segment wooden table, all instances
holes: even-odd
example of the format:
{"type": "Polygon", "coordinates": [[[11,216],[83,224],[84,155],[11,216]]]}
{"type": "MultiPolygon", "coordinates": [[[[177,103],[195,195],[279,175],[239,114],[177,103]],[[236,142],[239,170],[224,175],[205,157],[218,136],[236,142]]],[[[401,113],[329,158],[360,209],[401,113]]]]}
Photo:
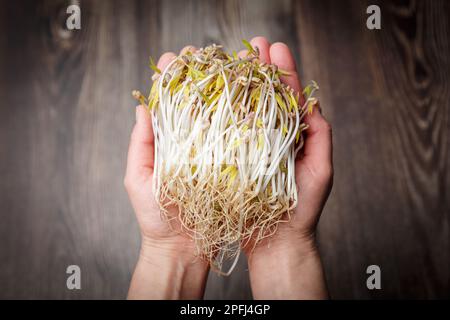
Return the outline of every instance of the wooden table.
{"type": "MultiPolygon", "coordinates": [[[[241,40],[264,34],[271,41],[284,41],[295,51],[302,80],[316,79],[321,87],[320,95],[325,115],[333,125],[335,176],[334,188],[320,222],[319,239],[331,295],[335,298],[449,298],[450,124],[450,2],[444,0],[422,1],[316,1],[81,1],[82,27],[78,32],[65,30],[67,1],[0,1],[0,298],[124,298],[138,253],[139,243],[138,227],[122,184],[130,131],[133,125],[135,103],[129,93],[135,88],[146,91],[149,86],[148,55],[155,57],[166,51],[177,51],[187,44],[201,45],[220,43],[230,50],[242,48],[241,40]],[[82,271],[82,290],[66,290],[66,266],[78,264],[82,271]],[[370,291],[366,286],[366,267],[373,264],[379,265],[382,272],[382,289],[370,291]],[[369,4],[379,4],[382,11],[382,30],[368,30],[366,9],[369,4]]],[[[246,266],[244,259],[230,278],[210,276],[206,298],[251,298],[246,266]]]]}

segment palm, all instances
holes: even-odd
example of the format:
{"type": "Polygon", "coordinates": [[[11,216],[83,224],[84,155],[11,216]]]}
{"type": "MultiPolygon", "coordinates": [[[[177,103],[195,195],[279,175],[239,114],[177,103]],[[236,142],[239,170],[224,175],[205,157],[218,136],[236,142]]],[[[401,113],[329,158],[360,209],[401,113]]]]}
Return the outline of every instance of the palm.
{"type": "MultiPolygon", "coordinates": [[[[269,239],[262,241],[259,245],[264,246],[269,242],[275,242],[289,238],[293,234],[297,237],[309,236],[314,233],[315,227],[319,219],[322,208],[330,191],[332,183],[332,161],[331,128],[316,108],[313,113],[305,118],[305,122],[310,126],[306,133],[306,140],[304,148],[296,163],[296,181],[298,188],[298,203],[288,223],[279,223],[277,232],[269,239]]],[[[298,92],[302,92],[301,86],[297,74],[295,62],[289,49],[286,45],[279,43],[270,45],[265,38],[257,37],[250,42],[254,47],[258,47],[260,54],[260,60],[265,63],[275,64],[281,69],[286,71],[291,75],[282,77],[282,81],[298,92]]],[[[249,245],[244,249],[249,252],[249,248],[253,248],[254,242],[250,241],[249,245]]],[[[239,55],[246,55],[245,50],[239,55]]]]}
{"type": "Polygon", "coordinates": [[[308,158],[298,159],[296,165],[296,177],[298,189],[298,203],[288,225],[284,224],[279,224],[279,233],[282,233],[284,229],[289,229],[301,236],[308,236],[314,231],[320,216],[319,215],[330,191],[332,181],[328,177],[328,173],[324,174],[321,168],[316,165],[308,158]]]}
{"type": "MultiPolygon", "coordinates": [[[[162,219],[159,205],[156,200],[152,188],[153,167],[141,166],[141,170],[136,170],[139,172],[139,176],[134,178],[132,182],[126,182],[132,204],[136,213],[141,230],[144,237],[156,240],[173,240],[179,242],[187,241],[187,237],[183,236],[180,231],[180,227],[177,219],[173,219],[169,225],[166,219],[162,219]]],[[[178,212],[177,207],[169,207],[167,217],[176,217],[178,212]]]]}
{"type": "MultiPolygon", "coordinates": [[[[280,224],[277,232],[270,240],[276,241],[288,237],[292,234],[301,235],[307,235],[313,232],[319,218],[321,210],[330,190],[332,180],[331,135],[330,127],[319,112],[315,109],[313,113],[307,116],[305,120],[309,127],[302,156],[296,163],[296,180],[298,188],[298,204],[289,222],[280,224]]],[[[143,236],[156,240],[169,240],[178,243],[192,243],[187,236],[180,232],[180,224],[178,219],[171,220],[170,227],[166,220],[161,218],[159,206],[154,197],[152,190],[153,162],[153,133],[150,116],[143,106],[138,106],[137,115],[138,122],[135,127],[131,139],[125,183],[139,222],[143,236]]],[[[301,86],[297,74],[294,60],[287,46],[281,43],[270,45],[265,38],[254,38],[251,42],[254,47],[258,47],[261,61],[277,65],[281,69],[287,71],[291,75],[282,77],[282,81],[298,92],[301,92],[301,86]]],[[[176,55],[172,53],[166,53],[159,59],[158,68],[163,69],[176,55]]],[[[169,209],[169,217],[177,217],[178,210],[173,207],[169,209]]],[[[182,53],[196,48],[188,46],[182,50],[182,53]]],[[[245,250],[253,247],[254,242],[250,241],[245,250]]],[[[241,57],[247,52],[240,52],[241,57]]]]}
{"type": "MultiPolygon", "coordinates": [[[[140,199],[136,199],[140,206],[136,210],[138,220],[141,226],[142,232],[145,236],[155,239],[160,239],[180,236],[178,232],[176,232],[177,226],[172,223],[169,225],[166,220],[161,217],[159,205],[156,201],[152,189],[151,175],[148,180],[146,180],[142,187],[142,192],[138,193],[140,199]]],[[[173,207],[169,209],[169,216],[173,216],[176,215],[177,209],[173,207]]]]}

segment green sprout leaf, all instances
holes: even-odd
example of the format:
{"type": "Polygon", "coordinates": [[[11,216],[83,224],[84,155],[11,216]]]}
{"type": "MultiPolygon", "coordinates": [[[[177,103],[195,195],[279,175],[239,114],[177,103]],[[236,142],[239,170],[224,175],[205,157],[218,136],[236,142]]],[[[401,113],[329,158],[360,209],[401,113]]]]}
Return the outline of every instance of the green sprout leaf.
{"type": "Polygon", "coordinates": [[[291,91],[289,94],[289,98],[291,106],[292,107],[296,109],[298,109],[298,106],[297,99],[291,91]]]}
{"type": "Polygon", "coordinates": [[[282,109],[286,111],[288,110],[286,105],[282,97],[279,93],[276,93],[275,96],[276,100],[278,104],[282,109]]]}
{"type": "Polygon", "coordinates": [[[146,104],[146,100],[144,96],[142,95],[140,91],[136,90],[133,90],[132,94],[135,99],[139,101],[141,105],[145,105],[146,104]]]}
{"type": "Polygon", "coordinates": [[[221,177],[221,178],[226,176],[230,174],[230,176],[233,172],[237,172],[237,168],[233,165],[229,165],[220,173],[219,177],[221,177]]]}
{"type": "Polygon", "coordinates": [[[247,40],[243,39],[242,42],[247,49],[250,55],[251,54],[256,54],[256,52],[254,48],[252,46],[247,40]]]}
{"type": "Polygon", "coordinates": [[[258,150],[262,150],[264,146],[264,136],[261,132],[258,136],[258,140],[257,147],[258,150]]]}
{"type": "Polygon", "coordinates": [[[310,84],[304,88],[303,93],[303,94],[305,98],[306,99],[310,98],[314,92],[315,91],[319,89],[319,87],[315,81],[311,81],[311,84],[310,84]]]}
{"type": "Polygon", "coordinates": [[[240,139],[235,139],[232,145],[232,148],[236,148],[240,146],[242,142],[242,140],[240,139]]]}
{"type": "Polygon", "coordinates": [[[310,98],[308,99],[307,110],[308,114],[312,114],[314,107],[318,106],[317,105],[317,99],[315,98],[310,98]]]}
{"type": "Polygon", "coordinates": [[[201,71],[196,69],[192,66],[191,65],[187,65],[189,69],[187,73],[187,77],[188,76],[195,81],[204,79],[207,76],[201,71]]]}
{"type": "Polygon", "coordinates": [[[296,134],[296,137],[295,140],[297,144],[300,138],[301,132],[299,129],[296,134]]]}
{"type": "Polygon", "coordinates": [[[149,65],[150,69],[154,71],[155,73],[159,73],[159,74],[163,73],[161,71],[156,65],[152,57],[150,57],[150,61],[149,65]]]}
{"type": "Polygon", "coordinates": [[[278,75],[281,76],[290,76],[291,74],[290,72],[282,69],[278,69],[277,72],[278,75]]]}

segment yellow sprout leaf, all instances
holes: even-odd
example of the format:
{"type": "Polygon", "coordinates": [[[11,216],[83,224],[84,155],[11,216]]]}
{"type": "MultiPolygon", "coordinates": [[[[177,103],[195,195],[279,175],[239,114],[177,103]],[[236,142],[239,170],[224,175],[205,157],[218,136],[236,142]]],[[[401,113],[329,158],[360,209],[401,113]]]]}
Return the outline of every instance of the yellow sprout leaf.
{"type": "Polygon", "coordinates": [[[240,146],[242,142],[242,140],[240,139],[235,139],[232,145],[232,148],[236,148],[240,146]]]}
{"type": "Polygon", "coordinates": [[[293,93],[291,91],[289,95],[291,105],[296,109],[298,109],[298,105],[297,100],[293,93]]]}
{"type": "Polygon", "coordinates": [[[152,87],[149,98],[149,102],[148,106],[149,110],[152,110],[157,103],[159,99],[159,92],[156,88],[156,86],[157,82],[155,82],[152,87]]]}
{"type": "Polygon", "coordinates": [[[150,57],[149,67],[155,72],[161,74],[161,70],[158,68],[157,67],[152,57],[150,57]]]}
{"type": "Polygon", "coordinates": [[[181,101],[181,103],[176,106],[180,109],[181,109],[187,106],[187,102],[185,101],[181,101]]]}
{"type": "Polygon", "coordinates": [[[310,98],[314,91],[315,91],[319,89],[319,87],[315,81],[311,81],[311,84],[307,85],[302,92],[305,98],[306,99],[310,98]]]}
{"type": "Polygon", "coordinates": [[[208,106],[211,102],[207,95],[203,92],[195,85],[193,83],[194,88],[195,87],[202,98],[206,103],[208,106]]]}
{"type": "Polygon", "coordinates": [[[272,197],[273,193],[272,187],[273,186],[269,185],[268,186],[266,189],[267,195],[270,197],[272,197]]]}
{"type": "Polygon", "coordinates": [[[282,172],[286,174],[287,174],[288,170],[287,172],[287,168],[284,162],[280,162],[279,168],[281,172],[282,172]]]}
{"type": "Polygon", "coordinates": [[[291,74],[290,72],[282,69],[278,69],[277,71],[278,75],[283,76],[290,76],[291,74]]]}
{"type": "Polygon", "coordinates": [[[296,142],[297,144],[300,138],[300,135],[301,133],[299,129],[296,134],[296,142]]]}
{"type": "Polygon", "coordinates": [[[205,92],[209,92],[208,93],[212,91],[213,88],[215,88],[215,82],[217,81],[211,81],[207,86],[206,85],[205,92]]]}
{"type": "MultiPolygon", "coordinates": [[[[216,93],[216,91],[212,93],[210,97],[209,98],[209,99],[211,103],[215,101],[215,100],[221,96],[222,92],[223,91],[219,90],[216,93]]],[[[217,106],[214,107],[217,108],[217,106]]]]}
{"type": "Polygon", "coordinates": [[[156,96],[151,100],[150,101],[148,106],[149,110],[153,110],[157,103],[158,103],[159,99],[158,100],[158,95],[156,96]]]}
{"type": "Polygon", "coordinates": [[[157,91],[158,91],[157,88],[158,81],[154,81],[156,82],[153,82],[150,92],[148,99],[150,99],[148,100],[152,99],[153,95],[154,97],[157,91]]]}
{"type": "Polygon", "coordinates": [[[243,38],[242,42],[247,49],[248,50],[248,54],[256,54],[256,52],[252,45],[246,40],[244,39],[243,38]]]}
{"type": "Polygon", "coordinates": [[[230,176],[229,181],[227,187],[230,188],[231,188],[237,176],[238,172],[237,168],[233,168],[235,169],[230,173],[230,176]]]}
{"type": "Polygon", "coordinates": [[[215,88],[217,90],[221,89],[224,85],[224,80],[222,76],[220,75],[219,75],[216,81],[215,88]]]}
{"type": "Polygon", "coordinates": [[[172,95],[175,90],[176,86],[177,86],[179,81],[181,77],[181,74],[178,75],[172,79],[169,85],[169,91],[172,95]]]}
{"type": "Polygon", "coordinates": [[[285,103],[283,98],[282,97],[279,93],[276,93],[275,96],[276,100],[278,104],[283,110],[288,111],[285,103]]]}
{"type": "Polygon", "coordinates": [[[264,136],[262,133],[258,135],[258,144],[257,148],[261,150],[262,148],[263,150],[264,144],[264,136]]]}
{"type": "Polygon", "coordinates": [[[188,86],[185,86],[183,90],[183,94],[185,99],[188,100],[190,96],[190,90],[188,86]]]}
{"type": "Polygon", "coordinates": [[[144,96],[142,95],[140,91],[135,90],[132,92],[132,96],[137,100],[138,100],[141,105],[145,105],[146,104],[146,100],[144,96]]]}
{"type": "Polygon", "coordinates": [[[221,178],[228,175],[229,174],[230,174],[234,171],[238,172],[237,171],[237,168],[233,165],[229,165],[220,173],[219,177],[221,178]]]}
{"type": "Polygon", "coordinates": [[[195,69],[192,66],[188,65],[189,70],[188,71],[187,75],[191,77],[194,80],[200,80],[205,78],[206,76],[202,71],[195,69]]]}
{"type": "Polygon", "coordinates": [[[253,103],[253,101],[259,101],[260,96],[260,92],[259,87],[257,88],[251,92],[250,97],[251,103],[253,103]]]}
{"type": "Polygon", "coordinates": [[[264,124],[262,120],[259,118],[256,120],[256,126],[259,128],[263,128],[263,124],[264,124]]]}
{"type": "Polygon", "coordinates": [[[282,130],[283,135],[286,136],[288,132],[288,129],[286,125],[283,125],[282,130]]]}
{"type": "Polygon", "coordinates": [[[175,87],[174,92],[175,93],[177,93],[182,89],[183,85],[184,84],[180,83],[175,87]]]}
{"type": "Polygon", "coordinates": [[[312,114],[314,108],[317,104],[317,99],[315,98],[310,98],[308,103],[307,110],[308,114],[312,114]]]}

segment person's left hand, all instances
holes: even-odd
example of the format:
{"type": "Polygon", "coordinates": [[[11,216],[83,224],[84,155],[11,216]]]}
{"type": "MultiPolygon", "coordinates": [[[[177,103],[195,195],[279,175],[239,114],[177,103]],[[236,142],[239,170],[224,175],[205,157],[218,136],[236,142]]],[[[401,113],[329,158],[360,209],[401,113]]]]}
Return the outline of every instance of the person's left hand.
{"type": "MultiPolygon", "coordinates": [[[[248,257],[251,282],[254,298],[326,298],[327,294],[319,253],[315,242],[316,228],[324,206],[329,196],[333,181],[332,142],[331,126],[325,119],[318,108],[314,108],[313,112],[305,117],[305,122],[308,126],[304,148],[296,161],[295,170],[298,193],[298,203],[291,217],[289,222],[280,223],[275,234],[263,240],[257,244],[252,240],[243,248],[248,257]],[[273,273],[276,268],[279,272],[273,273]]],[[[298,93],[302,92],[295,61],[291,52],[287,45],[283,43],[270,44],[264,37],[256,37],[250,41],[252,46],[259,49],[260,61],[269,64],[273,64],[289,73],[280,80],[298,93]]],[[[245,56],[247,52],[243,51],[238,55],[245,56]]]]}

